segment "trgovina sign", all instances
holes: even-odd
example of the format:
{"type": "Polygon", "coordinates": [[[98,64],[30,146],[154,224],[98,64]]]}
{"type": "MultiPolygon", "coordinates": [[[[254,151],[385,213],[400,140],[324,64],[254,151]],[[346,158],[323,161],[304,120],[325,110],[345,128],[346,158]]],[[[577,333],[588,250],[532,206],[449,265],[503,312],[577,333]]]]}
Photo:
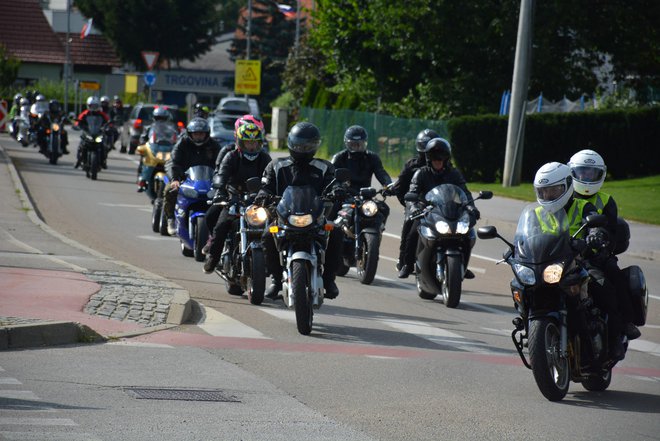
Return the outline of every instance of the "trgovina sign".
{"type": "MultiPolygon", "coordinates": [[[[217,93],[224,90],[225,92],[229,89],[222,82],[227,82],[226,79],[233,76],[233,72],[222,73],[200,72],[168,71],[160,71],[159,76],[158,83],[153,90],[171,91],[202,92],[217,93]]],[[[233,81],[230,82],[233,87],[233,81]]]]}

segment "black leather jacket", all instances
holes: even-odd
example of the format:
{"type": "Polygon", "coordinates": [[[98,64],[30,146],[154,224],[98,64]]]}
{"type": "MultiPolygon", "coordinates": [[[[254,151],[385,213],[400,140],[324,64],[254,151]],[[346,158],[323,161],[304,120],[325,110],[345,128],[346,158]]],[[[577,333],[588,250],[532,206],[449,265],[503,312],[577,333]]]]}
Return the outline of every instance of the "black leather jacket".
{"type": "Polygon", "coordinates": [[[321,159],[314,158],[309,163],[305,162],[296,162],[290,157],[286,157],[271,161],[265,169],[262,179],[262,187],[258,196],[276,195],[281,196],[286,188],[291,185],[310,185],[316,190],[319,195],[323,195],[323,190],[331,183],[334,178],[334,166],[328,161],[321,159]]]}
{"type": "Polygon", "coordinates": [[[439,172],[432,168],[432,166],[424,166],[416,171],[412,178],[408,194],[415,194],[420,203],[411,203],[418,208],[423,207],[423,199],[427,192],[439,185],[444,184],[453,184],[459,187],[465,192],[470,205],[474,205],[472,196],[466,185],[466,181],[460,171],[452,167],[446,168],[439,172]]]}
{"type": "Polygon", "coordinates": [[[372,176],[375,175],[377,179],[382,186],[388,185],[393,181],[384,168],[380,157],[375,153],[371,151],[367,151],[363,153],[352,153],[345,149],[334,155],[331,161],[335,168],[347,168],[351,171],[350,189],[359,192],[360,188],[371,187],[372,176]]]}
{"type": "Polygon", "coordinates": [[[215,169],[218,176],[218,184],[222,187],[217,191],[221,194],[223,193],[228,194],[227,185],[230,185],[239,191],[246,191],[246,181],[251,178],[256,177],[261,178],[266,167],[271,162],[271,158],[269,154],[262,151],[253,161],[247,159],[237,150],[232,150],[227,152],[218,168],[215,169]]]}
{"type": "Polygon", "coordinates": [[[173,148],[171,155],[171,159],[167,161],[165,166],[168,177],[172,180],[182,181],[185,177],[185,171],[192,166],[201,165],[214,167],[220,148],[219,144],[210,137],[205,143],[199,146],[194,143],[187,135],[184,135],[176,144],[173,148]]]}
{"type": "Polygon", "coordinates": [[[418,169],[426,165],[426,159],[422,154],[407,160],[401,171],[394,189],[397,198],[402,205],[406,205],[404,198],[406,193],[408,193],[413,176],[418,169]]]}

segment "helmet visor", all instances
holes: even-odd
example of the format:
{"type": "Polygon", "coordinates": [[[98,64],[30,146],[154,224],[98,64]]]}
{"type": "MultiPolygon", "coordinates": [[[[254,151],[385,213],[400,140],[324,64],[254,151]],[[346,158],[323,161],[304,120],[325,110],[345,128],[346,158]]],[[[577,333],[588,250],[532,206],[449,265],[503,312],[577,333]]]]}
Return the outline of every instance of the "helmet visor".
{"type": "Polygon", "coordinates": [[[311,139],[300,138],[294,136],[289,138],[288,146],[290,150],[299,153],[315,153],[320,145],[320,139],[311,139]]]}
{"type": "Polygon", "coordinates": [[[587,166],[579,166],[577,167],[573,167],[571,171],[574,178],[578,181],[586,183],[593,183],[600,182],[602,179],[604,174],[604,170],[600,168],[587,166]]]}
{"type": "Polygon", "coordinates": [[[258,140],[244,140],[240,141],[241,145],[241,149],[249,153],[256,153],[260,151],[262,146],[260,141],[258,140]]]}
{"type": "Polygon", "coordinates": [[[348,150],[352,152],[362,152],[366,151],[367,143],[367,141],[363,140],[346,140],[345,144],[348,150]]]}
{"type": "Polygon", "coordinates": [[[538,187],[534,190],[536,190],[537,200],[540,202],[552,202],[560,198],[566,191],[566,187],[565,183],[564,183],[554,185],[545,187],[538,187]]]}

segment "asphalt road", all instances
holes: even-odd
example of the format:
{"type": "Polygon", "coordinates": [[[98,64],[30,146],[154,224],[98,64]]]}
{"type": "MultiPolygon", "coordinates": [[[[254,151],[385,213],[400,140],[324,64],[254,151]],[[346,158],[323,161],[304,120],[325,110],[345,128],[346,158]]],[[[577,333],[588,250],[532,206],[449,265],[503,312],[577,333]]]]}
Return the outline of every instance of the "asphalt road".
{"type": "MultiPolygon", "coordinates": [[[[174,436],[165,439],[447,439],[537,440],[660,439],[660,309],[657,295],[651,302],[647,327],[615,371],[609,391],[592,394],[575,383],[562,403],[547,403],[536,387],[531,372],[522,365],[509,336],[514,315],[508,287],[511,274],[507,265],[494,265],[505,246],[497,241],[477,241],[471,266],[478,278],[465,282],[460,308],[448,309],[439,300],[425,301],[417,297],[413,279],[398,280],[394,268],[401,222],[400,205],[390,198],[392,211],[383,243],[377,280],[370,286],[360,285],[354,271],[339,279],[340,298],[326,302],[316,314],[312,336],[298,335],[294,315],[279,302],[267,302],[255,308],[246,299],[228,295],[219,277],[203,274],[200,263],[181,255],[177,239],[152,234],[149,222],[151,208],[145,195],[136,193],[136,157],[112,152],[108,170],[101,171],[98,181],[87,180],[82,171],[73,169],[73,156],[64,157],[59,166],[52,166],[32,148],[23,149],[3,134],[0,140],[12,158],[41,217],[54,229],[98,251],[166,277],[188,289],[193,299],[203,305],[204,322],[136,338],[124,345],[101,345],[17,352],[1,359],[0,367],[33,387],[39,396],[60,397],[73,421],[100,439],[157,439],[153,432],[172,428],[174,436]],[[270,406],[250,407],[258,413],[220,416],[224,409],[193,402],[174,406],[140,405],[117,392],[118,388],[137,385],[229,387],[235,377],[235,392],[246,400],[250,380],[262,390],[269,387],[280,398],[270,406]],[[216,371],[221,362],[232,366],[226,373],[216,371]],[[300,429],[312,420],[317,433],[300,429]],[[262,432],[249,429],[251,420],[262,432]]],[[[484,218],[479,224],[496,223],[506,237],[511,237],[520,204],[498,199],[478,203],[484,218]]],[[[658,286],[658,262],[642,252],[635,258],[636,244],[621,265],[640,264],[646,273],[651,287],[658,286]]],[[[658,237],[647,237],[646,248],[659,251],[651,242],[658,237]]]]}

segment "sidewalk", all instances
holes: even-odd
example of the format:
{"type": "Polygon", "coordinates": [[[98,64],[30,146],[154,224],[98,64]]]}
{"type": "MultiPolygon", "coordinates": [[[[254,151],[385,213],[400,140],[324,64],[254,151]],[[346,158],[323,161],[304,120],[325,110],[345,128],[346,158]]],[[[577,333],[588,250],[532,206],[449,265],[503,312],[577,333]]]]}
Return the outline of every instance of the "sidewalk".
{"type": "Polygon", "coordinates": [[[190,313],[190,296],[186,290],[157,275],[98,253],[53,230],[39,219],[9,157],[0,145],[0,226],[0,349],[8,349],[99,340],[139,334],[173,327],[185,322],[190,313]]]}

